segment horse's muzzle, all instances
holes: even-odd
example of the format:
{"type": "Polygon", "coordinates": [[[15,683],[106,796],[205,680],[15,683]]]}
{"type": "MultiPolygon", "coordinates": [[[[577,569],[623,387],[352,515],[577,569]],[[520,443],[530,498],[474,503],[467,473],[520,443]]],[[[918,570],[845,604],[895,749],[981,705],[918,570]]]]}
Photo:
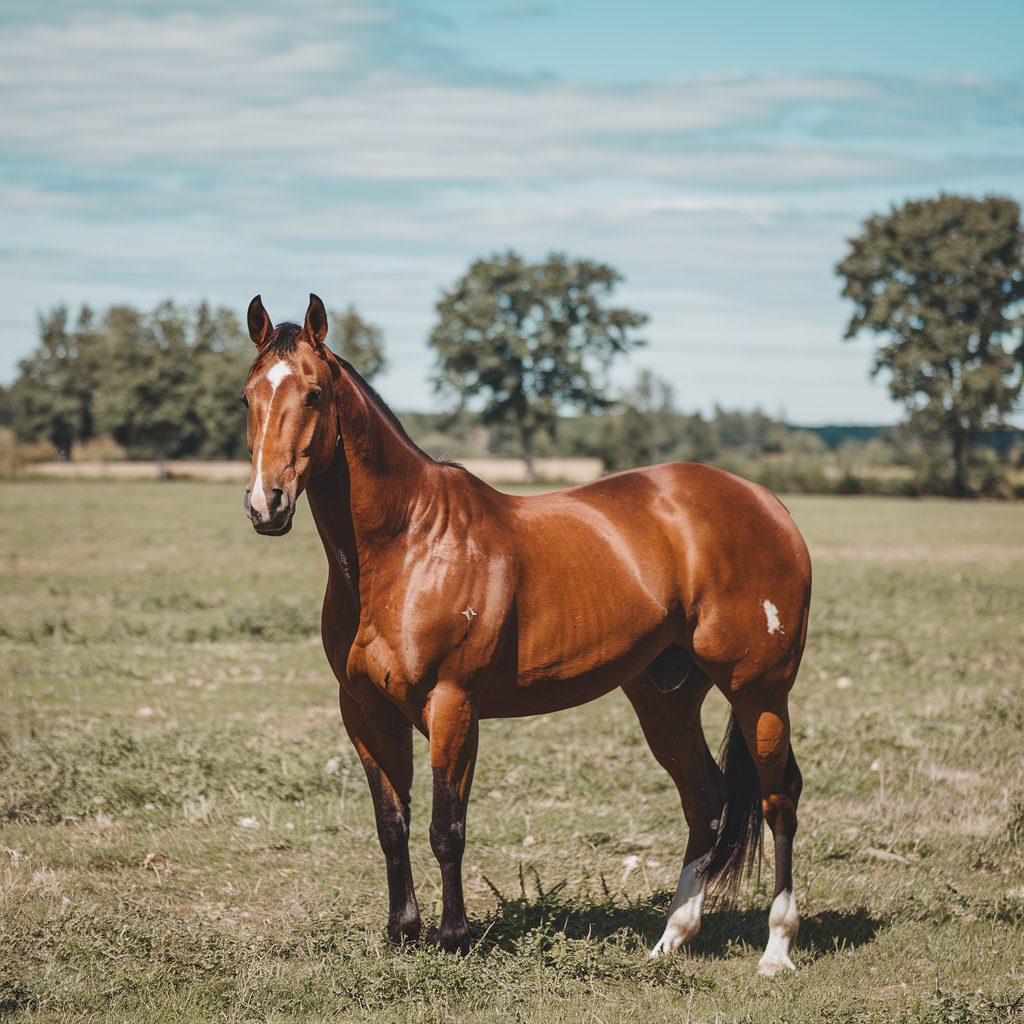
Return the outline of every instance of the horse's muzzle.
{"type": "Polygon", "coordinates": [[[266,496],[267,511],[264,513],[254,507],[250,500],[250,489],[246,489],[244,500],[244,508],[256,531],[262,535],[273,536],[285,535],[291,529],[295,505],[281,489],[272,489],[266,496]]]}

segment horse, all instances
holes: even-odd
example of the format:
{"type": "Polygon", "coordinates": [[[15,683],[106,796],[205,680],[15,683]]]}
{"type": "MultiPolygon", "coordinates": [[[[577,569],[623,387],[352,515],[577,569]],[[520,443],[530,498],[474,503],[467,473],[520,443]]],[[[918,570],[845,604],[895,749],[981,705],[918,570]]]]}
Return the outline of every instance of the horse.
{"type": "Polygon", "coordinates": [[[706,889],[733,894],[758,857],[765,820],[774,837],[775,884],[767,944],[757,970],[764,976],[795,969],[788,951],[800,923],[793,889],[792,851],[802,779],[790,742],[789,697],[806,641],[811,577],[807,548],[785,507],[766,489],[702,464],[676,463],[618,473],[569,489],[526,498],[498,492],[454,462],[433,459],[417,447],[375,391],[325,344],[328,324],[323,302],[311,293],[303,324],[273,324],[257,295],[247,310],[248,331],[258,351],[243,390],[252,469],[244,509],[258,534],[278,537],[290,531],[298,497],[305,491],[330,566],[321,621],[324,650],[338,682],[342,721],[365,769],[389,885],[388,939],[395,944],[418,941],[422,929],[408,853],[413,726],[428,738],[432,776],[430,843],[442,877],[442,914],[434,939],[444,951],[468,951],[470,935],[462,884],[465,823],[482,719],[538,715],[577,706],[621,687],[632,705],[651,750],[677,787],[689,833],[679,880],[664,931],[650,956],[668,955],[698,934],[706,889]],[[714,685],[732,706],[718,763],[701,730],[700,705],[714,685]]]}

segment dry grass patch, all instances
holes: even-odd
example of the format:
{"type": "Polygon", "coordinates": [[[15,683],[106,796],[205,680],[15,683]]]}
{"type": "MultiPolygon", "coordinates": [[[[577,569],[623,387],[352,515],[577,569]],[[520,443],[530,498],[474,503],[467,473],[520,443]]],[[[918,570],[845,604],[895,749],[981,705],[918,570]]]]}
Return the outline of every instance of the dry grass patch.
{"type": "MultiPolygon", "coordinates": [[[[1024,593],[1017,564],[1024,509],[1013,506],[823,498],[786,499],[819,558],[806,661],[792,699],[795,748],[806,778],[795,862],[803,921],[795,952],[799,974],[765,983],[752,974],[766,937],[772,850],[733,908],[714,908],[689,952],[652,963],[646,954],[661,933],[686,837],[674,789],[646,747],[628,703],[618,694],[560,715],[483,723],[465,866],[475,952],[463,960],[420,947],[391,951],[381,937],[387,910],[384,870],[365,781],[341,728],[332,681],[314,632],[324,561],[307,515],[284,541],[256,538],[238,510],[237,487],[173,483],[14,484],[0,495],[8,504],[0,666],[0,1016],[35,1021],[484,1021],[503,1020],[996,1021],[1022,1019],[1024,946],[1024,593]],[[273,588],[285,601],[279,608],[263,601],[273,588]]],[[[438,874],[428,843],[429,778],[425,743],[417,737],[411,855],[428,926],[439,913],[438,874]]],[[[725,702],[713,695],[704,715],[712,744],[724,726],[725,702]]]]}

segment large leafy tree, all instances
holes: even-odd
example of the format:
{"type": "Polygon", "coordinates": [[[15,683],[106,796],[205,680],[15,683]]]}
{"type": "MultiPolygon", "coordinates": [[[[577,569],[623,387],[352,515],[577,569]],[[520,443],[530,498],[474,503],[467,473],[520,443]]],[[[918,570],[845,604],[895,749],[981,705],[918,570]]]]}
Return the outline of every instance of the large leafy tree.
{"type": "Polygon", "coordinates": [[[459,409],[482,396],[484,423],[511,423],[519,434],[530,480],[533,476],[534,438],[543,429],[553,434],[562,409],[595,410],[607,406],[603,374],[614,357],[643,342],[633,339],[630,332],[647,321],[647,315],[605,303],[621,275],[608,265],[551,253],[545,262],[532,264],[510,251],[474,262],[467,273],[437,303],[438,322],[428,340],[438,355],[435,388],[457,398],[459,409]]]}
{"type": "Polygon", "coordinates": [[[1014,336],[1024,323],[1020,305],[1024,297],[1024,234],[1020,222],[1020,205],[1007,198],[990,196],[982,200],[944,194],[935,199],[908,202],[886,216],[874,216],[865,223],[865,233],[851,240],[851,252],[835,269],[847,280],[842,294],[857,304],[845,335],[849,339],[865,328],[889,338],[877,351],[873,372],[890,371],[890,392],[909,409],[911,425],[943,433],[950,439],[954,458],[954,490],[963,495],[971,492],[967,469],[976,433],[1002,424],[1019,402],[1024,382],[1024,341],[1014,336]]]}
{"type": "Polygon", "coordinates": [[[96,398],[97,422],[103,433],[112,436],[130,451],[148,455],[160,461],[194,448],[200,430],[192,409],[194,368],[188,343],[186,317],[171,302],[165,302],[149,315],[128,307],[113,307],[107,312],[104,322],[111,350],[111,364],[96,398]]]}

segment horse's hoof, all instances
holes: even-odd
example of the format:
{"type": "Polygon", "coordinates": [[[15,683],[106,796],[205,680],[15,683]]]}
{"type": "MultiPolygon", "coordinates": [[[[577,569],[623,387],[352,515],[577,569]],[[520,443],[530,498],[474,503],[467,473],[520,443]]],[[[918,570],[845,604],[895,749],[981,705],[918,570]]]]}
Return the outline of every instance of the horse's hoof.
{"type": "Polygon", "coordinates": [[[795,972],[796,968],[788,956],[784,956],[778,959],[767,959],[763,957],[759,963],[757,972],[759,976],[768,977],[772,977],[786,970],[795,972]]]}
{"type": "Polygon", "coordinates": [[[665,931],[650,954],[651,959],[671,954],[692,940],[700,930],[701,920],[700,916],[701,896],[695,902],[689,901],[675,911],[668,920],[665,931]]]}
{"type": "Polygon", "coordinates": [[[469,952],[471,936],[468,925],[463,929],[445,932],[438,928],[431,928],[426,938],[427,944],[436,945],[442,952],[464,955],[469,952]]]}
{"type": "Polygon", "coordinates": [[[468,932],[464,935],[456,935],[445,937],[439,937],[439,946],[445,952],[464,956],[468,954],[470,949],[470,936],[468,932]]]}
{"type": "Polygon", "coordinates": [[[415,944],[419,941],[421,932],[421,920],[418,914],[408,917],[400,916],[388,922],[387,935],[389,943],[394,946],[399,946],[415,944]]]}
{"type": "Polygon", "coordinates": [[[389,929],[387,935],[388,941],[392,946],[399,947],[418,944],[420,936],[420,929],[418,925],[414,928],[402,928],[393,930],[389,929]]]}

